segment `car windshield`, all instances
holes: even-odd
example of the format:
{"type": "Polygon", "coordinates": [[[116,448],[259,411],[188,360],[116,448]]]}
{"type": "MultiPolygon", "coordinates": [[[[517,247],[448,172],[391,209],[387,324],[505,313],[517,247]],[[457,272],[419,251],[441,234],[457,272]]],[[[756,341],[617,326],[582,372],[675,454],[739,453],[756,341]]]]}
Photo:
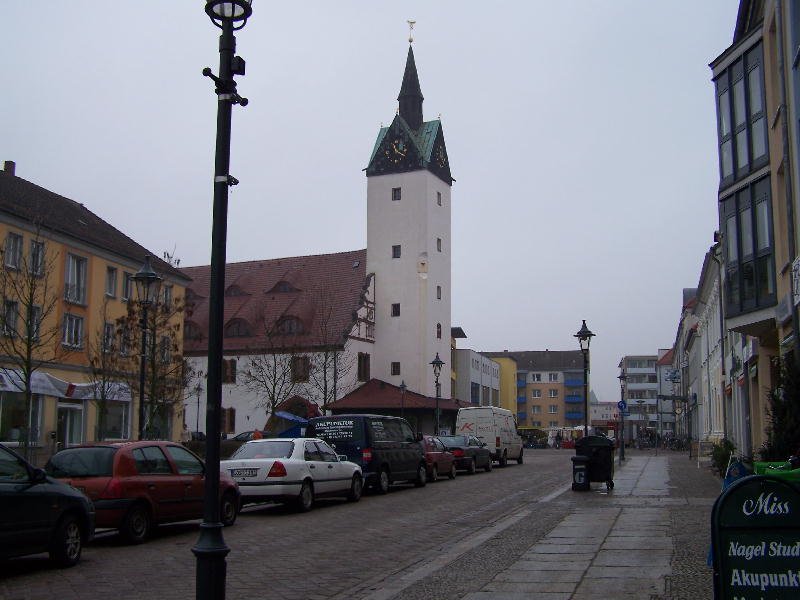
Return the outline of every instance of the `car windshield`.
{"type": "Polygon", "coordinates": [[[117,449],[110,447],[86,447],[80,448],[66,449],[52,456],[45,466],[46,473],[53,477],[95,477],[102,476],[111,477],[112,471],[113,459],[117,449]]]}
{"type": "Polygon", "coordinates": [[[289,458],[293,452],[294,444],[292,441],[282,440],[268,441],[257,441],[244,443],[229,459],[245,459],[268,458],[289,458]]]}
{"type": "Polygon", "coordinates": [[[455,435],[457,436],[440,436],[439,439],[443,442],[445,446],[465,446],[469,443],[466,436],[455,435]]]}

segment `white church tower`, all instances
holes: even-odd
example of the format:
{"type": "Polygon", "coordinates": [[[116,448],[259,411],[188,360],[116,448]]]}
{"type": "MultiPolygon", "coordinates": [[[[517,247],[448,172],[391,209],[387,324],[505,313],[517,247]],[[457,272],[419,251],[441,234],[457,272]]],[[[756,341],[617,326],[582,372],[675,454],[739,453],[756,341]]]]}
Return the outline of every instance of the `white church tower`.
{"type": "Polygon", "coordinates": [[[375,276],[375,343],[370,367],[372,377],[397,385],[404,381],[409,390],[433,397],[436,393],[433,370],[430,363],[438,356],[444,363],[439,379],[442,398],[450,398],[451,264],[451,194],[452,178],[440,120],[423,121],[423,100],[412,48],[410,46],[399,97],[399,110],[390,126],[380,129],[366,172],[368,177],[367,200],[367,272],[375,276]]]}

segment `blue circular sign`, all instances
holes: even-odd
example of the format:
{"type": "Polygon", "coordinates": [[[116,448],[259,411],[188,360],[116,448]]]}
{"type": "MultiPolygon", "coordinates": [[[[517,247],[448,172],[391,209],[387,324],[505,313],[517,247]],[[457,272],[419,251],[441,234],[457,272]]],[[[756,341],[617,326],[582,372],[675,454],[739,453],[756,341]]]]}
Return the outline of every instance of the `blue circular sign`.
{"type": "Polygon", "coordinates": [[[625,411],[627,408],[627,403],[624,401],[626,400],[620,400],[617,404],[618,408],[623,411],[625,411]]]}

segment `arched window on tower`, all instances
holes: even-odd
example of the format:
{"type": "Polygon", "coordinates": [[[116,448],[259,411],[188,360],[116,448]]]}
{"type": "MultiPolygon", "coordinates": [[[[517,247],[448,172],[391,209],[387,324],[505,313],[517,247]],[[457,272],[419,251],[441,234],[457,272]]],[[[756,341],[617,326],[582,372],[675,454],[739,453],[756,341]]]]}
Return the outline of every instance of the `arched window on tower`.
{"type": "Polygon", "coordinates": [[[437,339],[441,339],[442,337],[442,327],[441,323],[437,323],[436,328],[436,335],[437,339]]]}

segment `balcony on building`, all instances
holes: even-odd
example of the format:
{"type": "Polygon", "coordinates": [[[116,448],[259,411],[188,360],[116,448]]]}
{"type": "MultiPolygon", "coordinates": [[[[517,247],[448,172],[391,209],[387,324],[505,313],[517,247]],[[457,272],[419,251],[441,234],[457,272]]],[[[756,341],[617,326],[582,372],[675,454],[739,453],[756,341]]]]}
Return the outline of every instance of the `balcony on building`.
{"type": "Polygon", "coordinates": [[[517,420],[520,422],[526,419],[527,415],[526,412],[522,411],[521,411],[517,413],[517,420]]]}
{"type": "Polygon", "coordinates": [[[582,387],[583,385],[583,380],[581,379],[570,378],[566,379],[564,383],[566,387],[582,387]]]}
{"type": "Polygon", "coordinates": [[[568,404],[582,404],[583,402],[583,395],[569,394],[565,396],[565,402],[568,404]]]}
{"type": "Polygon", "coordinates": [[[565,415],[566,419],[571,420],[578,420],[582,421],[584,417],[584,416],[583,412],[573,412],[569,411],[565,413],[565,415]]]}
{"type": "Polygon", "coordinates": [[[517,386],[518,388],[522,388],[526,386],[527,384],[526,379],[522,378],[517,378],[517,386]]]}
{"type": "Polygon", "coordinates": [[[527,401],[527,397],[525,395],[521,395],[517,397],[517,403],[519,404],[523,404],[527,401]]]}

